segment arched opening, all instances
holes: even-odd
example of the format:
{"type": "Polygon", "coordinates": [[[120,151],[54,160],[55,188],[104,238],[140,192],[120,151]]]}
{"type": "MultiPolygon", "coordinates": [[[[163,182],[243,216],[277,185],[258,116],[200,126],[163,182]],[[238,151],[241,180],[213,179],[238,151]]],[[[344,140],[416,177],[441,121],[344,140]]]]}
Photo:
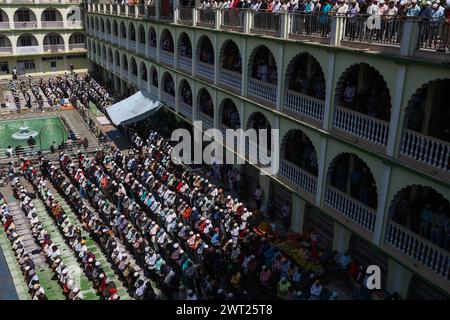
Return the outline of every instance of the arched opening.
{"type": "Polygon", "coordinates": [[[152,27],[150,27],[149,30],[148,35],[149,33],[149,43],[150,47],[156,48],[157,44],[157,38],[155,29],[152,27]]]}
{"type": "Polygon", "coordinates": [[[102,45],[102,58],[105,62],[107,59],[107,55],[106,46],[104,45],[102,45]]]}
{"type": "Polygon", "coordinates": [[[450,240],[444,228],[450,221],[450,205],[449,200],[432,188],[428,186],[416,185],[409,185],[398,192],[395,196],[391,204],[389,212],[389,219],[402,226],[410,230],[440,247],[450,252],[450,240]]]}
{"type": "Polygon", "coordinates": [[[59,10],[58,10],[54,8],[46,8],[42,13],[41,15],[42,25],[43,28],[48,28],[63,27],[63,19],[62,15],[59,10]]]}
{"type": "Polygon", "coordinates": [[[199,112],[211,118],[214,118],[214,104],[211,96],[208,91],[204,88],[201,88],[198,94],[198,104],[199,112]]]}
{"type": "Polygon", "coordinates": [[[271,84],[276,85],[278,76],[276,61],[270,49],[263,45],[261,45],[255,48],[250,57],[250,73],[252,78],[271,84]]]}
{"type": "Polygon", "coordinates": [[[105,25],[104,20],[102,17],[100,20],[100,32],[103,33],[105,32],[105,25]]]}
{"type": "Polygon", "coordinates": [[[77,49],[84,49],[85,45],[85,36],[84,34],[80,32],[75,32],[77,33],[73,33],[69,38],[69,48],[70,50],[77,49]]]}
{"type": "Polygon", "coordinates": [[[116,50],[114,54],[115,65],[119,68],[120,68],[120,55],[118,50],[116,50]]]}
{"type": "Polygon", "coordinates": [[[191,42],[188,35],[184,32],[180,34],[178,47],[179,49],[179,55],[183,57],[191,58],[192,56],[192,47],[191,42]]]}
{"type": "Polygon", "coordinates": [[[119,35],[119,33],[118,24],[116,20],[113,20],[113,35],[114,37],[118,37],[119,35]]]}
{"type": "Polygon", "coordinates": [[[124,53],[122,56],[122,70],[128,72],[128,59],[126,55],[124,53]]]}
{"type": "Polygon", "coordinates": [[[145,81],[146,82],[148,81],[148,77],[147,68],[146,64],[143,62],[141,62],[140,65],[140,69],[142,70],[141,73],[141,80],[145,81]]]}
{"type": "Polygon", "coordinates": [[[292,59],[287,68],[286,75],[286,87],[288,90],[322,100],[325,100],[325,91],[326,87],[324,74],[318,61],[311,55],[307,53],[301,53],[292,59]]]}
{"type": "Polygon", "coordinates": [[[235,42],[231,40],[227,40],[222,46],[221,55],[221,67],[224,69],[235,72],[242,73],[242,60],[240,51],[238,47],[235,42]]]}
{"type": "Polygon", "coordinates": [[[307,135],[302,131],[298,129],[293,129],[288,132],[283,139],[281,149],[281,158],[289,162],[315,176],[319,175],[318,174],[318,160],[316,151],[311,141],[307,135]]]}
{"type": "Polygon", "coordinates": [[[38,46],[38,42],[36,38],[32,35],[27,33],[25,34],[20,35],[17,41],[17,46],[19,47],[23,47],[38,46]]]}
{"type": "Polygon", "coordinates": [[[208,36],[204,35],[203,34],[198,41],[197,48],[197,58],[200,62],[212,65],[214,65],[214,49],[212,45],[211,41],[208,36]]]}
{"type": "Polygon", "coordinates": [[[25,28],[37,28],[37,20],[35,15],[33,11],[27,8],[20,8],[15,11],[13,21],[14,21],[14,25],[16,29],[25,28]]]}
{"type": "Polygon", "coordinates": [[[131,69],[132,75],[137,77],[138,73],[138,69],[137,64],[134,58],[132,56],[131,61],[131,69]]]}
{"type": "Polygon", "coordinates": [[[94,24],[96,32],[97,31],[99,31],[99,21],[98,17],[95,17],[94,24]]]}
{"type": "Polygon", "coordinates": [[[110,46],[108,49],[108,64],[110,64],[112,66],[114,62],[113,56],[113,52],[110,46]]]}
{"type": "Polygon", "coordinates": [[[191,107],[192,107],[192,92],[191,88],[189,84],[186,80],[183,79],[180,83],[179,92],[180,101],[185,104],[191,107]]]}
{"type": "Polygon", "coordinates": [[[253,129],[256,131],[257,135],[257,144],[259,145],[260,134],[260,130],[265,129],[266,131],[266,138],[268,151],[270,152],[271,148],[271,125],[265,115],[260,112],[253,112],[249,117],[246,128],[249,129],[253,129]]]}
{"type": "Polygon", "coordinates": [[[141,26],[140,24],[138,31],[138,40],[140,44],[144,45],[146,44],[146,40],[145,29],[142,24],[141,26]]]}
{"type": "Polygon", "coordinates": [[[241,125],[239,113],[235,104],[232,99],[228,98],[227,98],[222,101],[219,111],[220,123],[223,128],[226,128],[237,129],[241,127],[241,125]]]}
{"type": "Polygon", "coordinates": [[[158,88],[158,82],[159,84],[158,77],[158,73],[155,67],[154,66],[151,68],[152,86],[153,86],[157,88],[158,88]]]}
{"type": "Polygon", "coordinates": [[[123,39],[127,39],[127,32],[125,23],[122,21],[120,24],[120,37],[123,39]]]}
{"type": "Polygon", "coordinates": [[[12,52],[12,44],[9,38],[6,36],[2,34],[0,34],[0,52],[5,53],[12,52]]]}
{"type": "Polygon", "coordinates": [[[171,33],[168,29],[164,29],[161,35],[161,49],[164,51],[172,53],[174,52],[174,45],[173,38],[171,33]]]}
{"type": "Polygon", "coordinates": [[[352,153],[341,153],[333,160],[328,170],[328,174],[327,178],[328,184],[337,189],[341,192],[371,208],[376,210],[378,204],[376,183],[370,169],[364,161],[356,155],[352,153]]]}
{"type": "Polygon", "coordinates": [[[169,72],[167,72],[163,74],[162,80],[163,88],[162,86],[163,91],[171,96],[175,96],[175,87],[173,79],[169,72]]]}
{"type": "Polygon", "coordinates": [[[109,19],[106,19],[106,34],[110,35],[112,34],[111,29],[111,23],[109,19]]]}
{"type": "Polygon", "coordinates": [[[442,140],[446,142],[450,142],[450,114],[449,102],[450,100],[450,78],[445,79],[439,79],[431,81],[419,88],[409,101],[405,109],[404,124],[405,129],[410,130],[442,140]]]}
{"type": "Polygon", "coordinates": [[[64,51],[64,42],[63,38],[60,34],[56,33],[50,33],[45,36],[43,41],[44,45],[44,51],[56,52],[59,51],[64,51]]]}
{"type": "Polygon", "coordinates": [[[389,121],[391,110],[391,98],[389,90],[383,76],[373,67],[365,63],[351,65],[340,77],[336,90],[336,100],[340,106],[384,121],[389,121]]]}
{"type": "Polygon", "coordinates": [[[130,22],[129,27],[129,40],[132,41],[136,41],[136,33],[134,23],[130,22]]]}
{"type": "Polygon", "coordinates": [[[9,28],[9,18],[6,12],[2,9],[0,9],[0,27],[1,25],[2,29],[6,29],[9,28]]]}

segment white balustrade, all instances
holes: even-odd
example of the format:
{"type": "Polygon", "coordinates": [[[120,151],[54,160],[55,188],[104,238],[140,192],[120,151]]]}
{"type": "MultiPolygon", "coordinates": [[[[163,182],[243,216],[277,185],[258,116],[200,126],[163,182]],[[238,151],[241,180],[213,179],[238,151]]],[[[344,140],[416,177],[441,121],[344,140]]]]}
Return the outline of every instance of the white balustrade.
{"type": "Polygon", "coordinates": [[[10,29],[10,27],[9,22],[0,22],[0,30],[10,29]]]}
{"type": "Polygon", "coordinates": [[[37,28],[37,21],[31,21],[29,22],[15,22],[14,25],[15,29],[33,29],[37,28]]]}
{"type": "Polygon", "coordinates": [[[175,109],[175,97],[171,95],[166,92],[163,91],[161,95],[161,101],[167,106],[173,109],[175,109]]]}
{"type": "Polygon", "coordinates": [[[42,27],[45,28],[63,28],[64,24],[64,22],[62,21],[42,21],[42,27]]]}
{"type": "Polygon", "coordinates": [[[84,50],[85,48],[85,43],[71,43],[73,44],[69,44],[69,50],[84,50]]]}
{"type": "Polygon", "coordinates": [[[317,187],[317,177],[316,177],[310,173],[289,161],[282,159],[280,164],[280,176],[281,176],[292,182],[297,186],[303,190],[313,195],[317,194],[316,193],[317,187]]]}
{"type": "Polygon", "coordinates": [[[374,230],[376,215],[376,210],[369,207],[332,186],[328,185],[326,190],[325,203],[327,206],[336,210],[351,220],[355,223],[363,227],[368,230],[373,232],[374,230]]]}
{"type": "Polygon", "coordinates": [[[188,119],[192,119],[193,115],[193,110],[192,106],[182,101],[180,101],[179,104],[179,112],[188,118],[188,119]]]}
{"type": "Polygon", "coordinates": [[[138,53],[144,56],[146,55],[146,45],[142,43],[139,43],[138,49],[138,53]]]}
{"type": "Polygon", "coordinates": [[[130,41],[132,40],[128,41],[128,46],[129,50],[131,50],[137,52],[137,50],[136,41],[130,41]]]}
{"type": "Polygon", "coordinates": [[[299,93],[291,90],[287,90],[285,97],[285,109],[289,111],[302,117],[307,117],[314,120],[322,122],[324,113],[324,106],[325,102],[322,100],[299,93]]]}
{"type": "Polygon", "coordinates": [[[253,78],[250,78],[248,88],[248,94],[249,96],[268,103],[273,105],[273,107],[276,103],[276,89],[277,91],[276,85],[253,78]]]}
{"type": "Polygon", "coordinates": [[[444,249],[423,238],[419,235],[393,221],[389,221],[386,229],[385,238],[385,244],[386,244],[407,255],[413,260],[422,264],[441,276],[448,282],[448,278],[450,269],[450,253],[444,249]]]}
{"type": "Polygon", "coordinates": [[[67,20],[67,28],[82,28],[83,26],[83,21],[73,21],[67,20]]]}
{"type": "Polygon", "coordinates": [[[43,46],[44,50],[44,52],[55,52],[64,51],[64,44],[54,44],[50,45],[45,45],[43,46]]]}
{"type": "Polygon", "coordinates": [[[202,126],[203,130],[206,130],[214,127],[214,122],[213,118],[200,111],[199,114],[199,120],[202,121],[202,126]]]}
{"type": "Polygon", "coordinates": [[[445,171],[450,171],[450,145],[448,142],[441,140],[410,130],[404,130],[402,141],[400,149],[400,154],[432,167],[445,171]]]}
{"type": "Polygon", "coordinates": [[[387,141],[389,129],[389,123],[385,121],[351,110],[338,106],[335,108],[335,114],[333,123],[333,127],[349,134],[381,146],[387,146],[387,141]]]}
{"type": "Polygon", "coordinates": [[[12,53],[12,47],[0,47],[0,54],[3,53],[12,53]]]}
{"type": "Polygon", "coordinates": [[[155,60],[156,60],[157,56],[157,52],[156,47],[154,47],[150,46],[149,49],[148,54],[149,58],[151,58],[155,60]]]}
{"type": "Polygon", "coordinates": [[[166,64],[170,66],[173,66],[174,62],[174,55],[172,52],[164,51],[166,50],[161,50],[160,53],[160,60],[161,62],[166,64]]]}
{"type": "Polygon", "coordinates": [[[220,69],[219,75],[219,79],[220,83],[236,89],[239,91],[241,90],[242,75],[239,73],[224,69],[220,69]]]}
{"type": "Polygon", "coordinates": [[[178,56],[178,68],[190,74],[192,71],[192,58],[190,57],[182,56],[178,56]]]}
{"type": "Polygon", "coordinates": [[[198,61],[196,65],[197,71],[196,69],[196,74],[199,76],[203,77],[210,80],[214,80],[214,65],[198,61]]]}
{"type": "Polygon", "coordinates": [[[150,91],[151,95],[152,95],[157,98],[158,98],[158,88],[152,85],[150,87],[150,91]]]}

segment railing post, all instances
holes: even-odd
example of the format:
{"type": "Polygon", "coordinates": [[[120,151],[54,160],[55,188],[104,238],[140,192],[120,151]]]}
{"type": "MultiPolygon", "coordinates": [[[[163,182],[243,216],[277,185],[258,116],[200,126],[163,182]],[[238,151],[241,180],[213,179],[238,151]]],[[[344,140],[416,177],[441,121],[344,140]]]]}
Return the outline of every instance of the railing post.
{"type": "Polygon", "coordinates": [[[220,9],[216,9],[215,12],[215,28],[216,30],[220,30],[221,23],[221,19],[222,13],[220,9]]]}
{"type": "Polygon", "coordinates": [[[345,24],[344,21],[345,17],[340,15],[335,15],[330,17],[331,19],[331,30],[330,41],[330,45],[335,46],[340,46],[340,41],[341,43],[342,36],[344,29],[345,24]]]}
{"type": "Polygon", "coordinates": [[[280,37],[284,39],[287,39],[289,34],[289,30],[291,15],[287,13],[284,13],[280,14],[280,29],[281,27],[280,33],[280,37]]]}
{"type": "Polygon", "coordinates": [[[244,20],[243,33],[248,34],[250,33],[251,23],[252,25],[252,19],[253,17],[251,13],[251,10],[245,10],[244,13],[244,20]]]}
{"type": "Polygon", "coordinates": [[[403,21],[403,29],[400,46],[400,54],[403,56],[413,56],[416,49],[417,49],[420,31],[420,20],[412,18],[408,18],[403,21]]]}
{"type": "Polygon", "coordinates": [[[194,28],[197,24],[197,12],[198,14],[196,7],[193,7],[192,10],[192,26],[194,26],[194,28]]]}

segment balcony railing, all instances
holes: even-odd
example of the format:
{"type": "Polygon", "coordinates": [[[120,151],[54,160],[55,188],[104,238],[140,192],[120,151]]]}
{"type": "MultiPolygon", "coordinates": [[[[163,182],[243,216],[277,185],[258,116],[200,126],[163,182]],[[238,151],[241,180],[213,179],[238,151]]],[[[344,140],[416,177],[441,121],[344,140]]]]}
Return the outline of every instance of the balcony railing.
{"type": "Polygon", "coordinates": [[[150,88],[150,92],[154,97],[158,98],[158,88],[153,85],[151,85],[150,88]]]}
{"type": "Polygon", "coordinates": [[[86,44],[84,43],[72,43],[74,44],[69,44],[69,50],[84,50],[86,48],[86,44]]]}
{"type": "Polygon", "coordinates": [[[10,25],[9,22],[0,22],[0,30],[10,29],[10,25]]]}
{"type": "Polygon", "coordinates": [[[260,32],[273,34],[274,35],[280,35],[281,25],[281,15],[277,13],[267,12],[252,12],[253,19],[253,23],[251,29],[256,32],[260,33],[260,32]]]}
{"type": "Polygon", "coordinates": [[[179,112],[183,115],[187,117],[188,119],[192,119],[193,115],[193,110],[192,106],[180,100],[179,105],[179,112]]]}
{"type": "Polygon", "coordinates": [[[178,21],[184,23],[191,25],[193,21],[193,8],[191,7],[179,7],[179,12],[178,21]]]}
{"type": "Polygon", "coordinates": [[[30,21],[28,22],[14,22],[14,27],[17,29],[32,29],[37,28],[37,21],[30,21]]]}
{"type": "Polygon", "coordinates": [[[404,19],[397,17],[386,15],[378,16],[374,19],[367,15],[355,15],[357,16],[343,17],[345,25],[345,31],[343,34],[343,39],[350,41],[396,45],[398,46],[401,40],[401,32],[404,19]]]}
{"type": "Polygon", "coordinates": [[[322,100],[296,92],[291,90],[287,90],[285,98],[285,109],[300,117],[306,117],[316,121],[322,122],[324,114],[324,106],[325,102],[322,100]]]}
{"type": "Polygon", "coordinates": [[[64,24],[64,22],[62,21],[42,21],[42,27],[45,28],[63,28],[64,24]]]}
{"type": "Polygon", "coordinates": [[[178,67],[183,71],[189,74],[191,74],[192,70],[192,58],[190,57],[178,55],[178,67]]]}
{"type": "Polygon", "coordinates": [[[369,207],[339,190],[329,185],[326,188],[325,203],[328,207],[332,208],[341,213],[346,217],[355,223],[363,227],[368,230],[373,232],[374,230],[376,215],[376,210],[369,207]]]}
{"type": "Polygon", "coordinates": [[[0,54],[11,53],[12,53],[12,47],[0,47],[0,54]]]}
{"type": "Polygon", "coordinates": [[[83,26],[83,21],[78,21],[76,20],[72,21],[68,20],[67,23],[67,28],[82,28],[83,26]]]}
{"type": "Polygon", "coordinates": [[[119,14],[121,16],[126,16],[126,5],[119,5],[118,15],[119,14]]]}
{"type": "Polygon", "coordinates": [[[211,27],[215,25],[216,17],[216,9],[196,9],[198,10],[197,17],[197,23],[198,25],[209,26],[211,27]]]}
{"type": "Polygon", "coordinates": [[[149,58],[156,60],[157,56],[157,51],[156,47],[149,46],[148,49],[148,54],[149,58]]]}
{"type": "Polygon", "coordinates": [[[387,141],[389,129],[389,123],[383,120],[360,113],[343,107],[337,106],[335,109],[334,121],[333,122],[333,127],[349,134],[383,147],[387,145],[387,141]]]}
{"type": "Polygon", "coordinates": [[[136,10],[135,8],[137,7],[133,6],[128,6],[128,17],[130,17],[134,18],[136,15],[136,10]]]}
{"type": "Polygon", "coordinates": [[[44,45],[44,52],[55,52],[64,51],[65,49],[65,48],[64,44],[55,44],[51,45],[44,45]]]}
{"type": "Polygon", "coordinates": [[[219,79],[220,83],[230,87],[239,91],[241,90],[242,76],[240,73],[235,72],[225,69],[221,68],[219,72],[219,79]]]}
{"type": "Polygon", "coordinates": [[[214,127],[214,122],[213,118],[206,114],[200,111],[199,112],[199,120],[202,121],[202,126],[203,130],[205,130],[210,129],[214,127]]]}
{"type": "Polygon", "coordinates": [[[244,27],[244,23],[245,11],[241,10],[231,9],[225,9],[221,10],[221,26],[225,29],[230,29],[238,31],[242,31],[244,27]]]}
{"type": "Polygon", "coordinates": [[[400,154],[414,160],[436,169],[448,172],[450,171],[450,143],[410,130],[404,130],[400,150],[400,154]]]}
{"type": "Polygon", "coordinates": [[[146,55],[146,44],[144,43],[139,43],[138,46],[138,53],[144,56],[146,55]]]}
{"type": "Polygon", "coordinates": [[[198,61],[196,65],[197,68],[196,73],[197,75],[212,81],[214,80],[214,65],[198,61]]]}
{"type": "Polygon", "coordinates": [[[122,69],[122,78],[123,76],[126,80],[128,77],[128,70],[124,69],[122,69]]]}
{"type": "Polygon", "coordinates": [[[167,106],[173,109],[175,109],[175,97],[166,92],[163,91],[161,95],[161,101],[167,106]]]}
{"type": "Polygon", "coordinates": [[[385,236],[385,243],[397,250],[407,255],[415,261],[420,263],[441,276],[447,281],[449,276],[450,268],[450,253],[418,235],[412,231],[392,221],[389,221],[385,236]]]}
{"type": "Polygon", "coordinates": [[[294,13],[290,15],[289,23],[289,36],[294,37],[298,35],[325,38],[330,38],[330,29],[331,19],[328,15],[305,13],[294,13]]]}
{"type": "Polygon", "coordinates": [[[148,16],[150,18],[155,18],[156,16],[156,6],[154,5],[149,5],[151,6],[147,6],[148,16]]]}
{"type": "Polygon", "coordinates": [[[128,42],[128,46],[129,50],[131,50],[135,52],[137,52],[137,50],[136,41],[129,40],[128,42]]]}
{"type": "Polygon", "coordinates": [[[280,176],[285,178],[293,183],[301,189],[306,192],[312,195],[316,195],[317,185],[317,177],[316,177],[305,170],[294,164],[289,161],[282,159],[280,167],[280,176]]]}
{"type": "Polygon", "coordinates": [[[423,49],[428,49],[440,52],[449,53],[450,51],[450,21],[438,21],[426,19],[420,21],[420,29],[419,35],[418,48],[423,49]]]}
{"type": "Polygon", "coordinates": [[[166,50],[161,50],[160,53],[160,61],[165,64],[173,67],[174,63],[174,56],[173,52],[165,51],[166,50]]]}
{"type": "Polygon", "coordinates": [[[276,105],[276,85],[253,78],[250,78],[248,88],[248,95],[254,99],[265,103],[269,103],[272,107],[276,105]]]}

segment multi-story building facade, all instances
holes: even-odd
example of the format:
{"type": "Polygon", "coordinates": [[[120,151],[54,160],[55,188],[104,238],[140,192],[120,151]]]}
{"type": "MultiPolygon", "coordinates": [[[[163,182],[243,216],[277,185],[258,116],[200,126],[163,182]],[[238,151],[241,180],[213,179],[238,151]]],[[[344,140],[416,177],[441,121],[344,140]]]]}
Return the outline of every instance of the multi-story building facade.
{"type": "Polygon", "coordinates": [[[316,18],[299,14],[274,14],[246,11],[206,10],[174,6],[173,10],[162,10],[158,0],[154,6],[128,6],[105,4],[86,4],[85,22],[88,56],[94,65],[116,89],[123,92],[130,88],[146,90],[187,121],[202,120],[204,128],[277,128],[280,133],[280,172],[275,176],[259,175],[259,167],[248,164],[241,166],[246,182],[246,189],[252,191],[258,183],[263,188],[265,201],[271,193],[280,205],[287,199],[291,203],[293,229],[300,232],[313,228],[324,244],[340,252],[349,251],[351,256],[366,265],[377,264],[382,270],[382,286],[390,292],[397,291],[404,298],[436,298],[449,297],[450,252],[445,235],[421,222],[421,214],[429,202],[436,217],[442,211],[441,219],[449,219],[450,144],[448,120],[450,71],[447,42],[428,42],[423,21],[386,21],[373,34],[357,20],[352,21],[342,17],[316,18]],[[386,31],[390,23],[402,23],[395,33],[386,31]]]}
{"type": "Polygon", "coordinates": [[[16,68],[18,74],[49,74],[63,70],[68,70],[72,64],[75,70],[87,71],[87,63],[82,13],[79,0],[0,0],[0,78],[10,79],[14,68],[16,68]]]}

